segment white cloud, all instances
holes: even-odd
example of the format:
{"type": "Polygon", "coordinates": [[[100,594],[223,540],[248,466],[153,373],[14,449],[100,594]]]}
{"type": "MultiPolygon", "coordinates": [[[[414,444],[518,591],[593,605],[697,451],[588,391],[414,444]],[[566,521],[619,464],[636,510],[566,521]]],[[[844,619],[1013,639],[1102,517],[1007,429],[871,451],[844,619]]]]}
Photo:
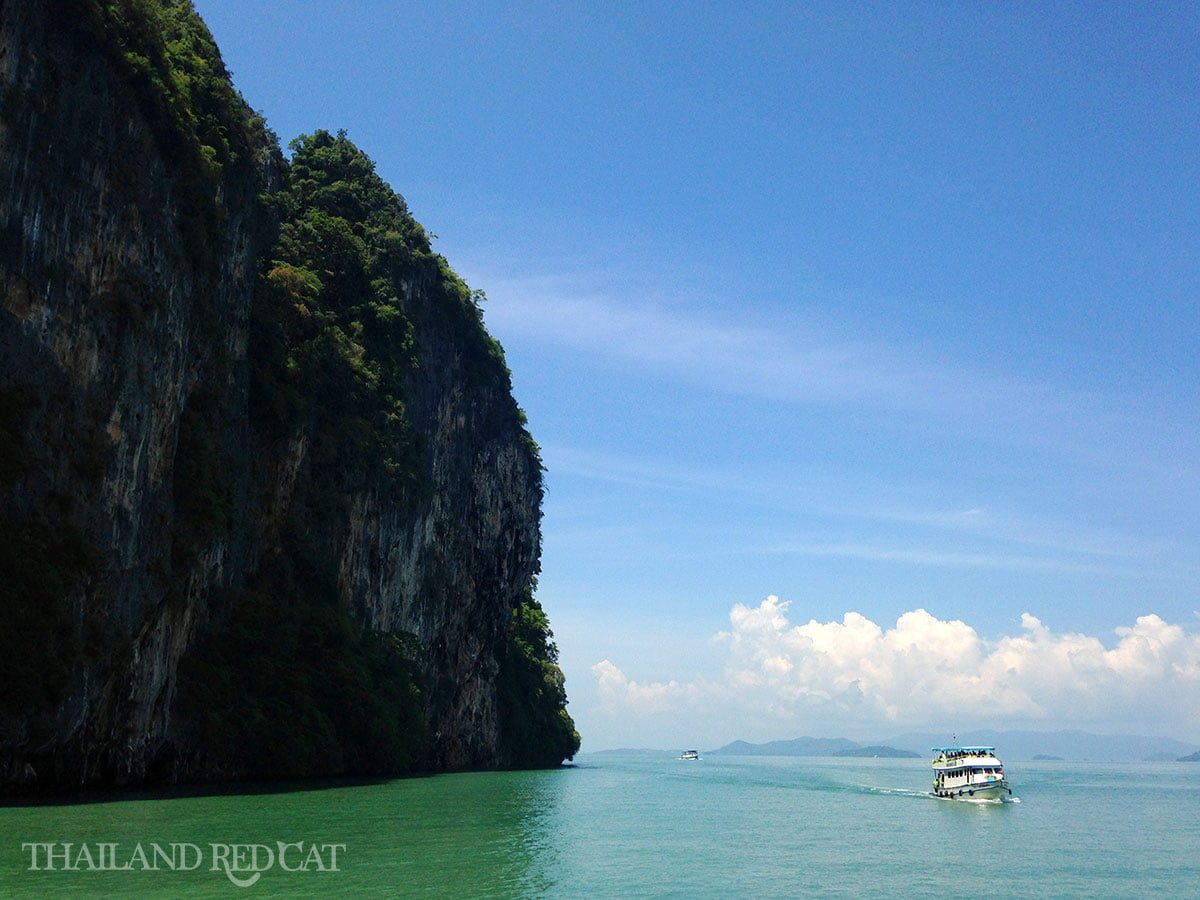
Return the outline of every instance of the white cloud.
{"type": "Polygon", "coordinates": [[[738,604],[730,612],[730,629],[716,637],[728,650],[723,678],[713,682],[636,684],[607,659],[593,668],[609,710],[625,705],[631,712],[664,713],[685,702],[696,708],[739,709],[744,722],[760,722],[763,717],[833,727],[1034,727],[1101,726],[1118,730],[1149,725],[1193,731],[1200,714],[1200,636],[1151,614],[1139,617],[1132,626],[1118,628],[1110,647],[1093,635],[1051,632],[1035,615],[1024,614],[1019,633],[987,641],[963,620],[941,620],[922,609],[906,612],[886,629],[856,612],[847,612],[840,621],[792,624],[787,615],[789,604],[772,595],[755,607],[738,604]]]}
{"type": "Polygon", "coordinates": [[[592,671],[596,679],[598,692],[603,706],[610,711],[627,710],[646,715],[660,713],[675,707],[680,703],[694,699],[700,692],[697,686],[675,682],[642,684],[630,679],[610,661],[605,659],[592,666],[592,671]]]}

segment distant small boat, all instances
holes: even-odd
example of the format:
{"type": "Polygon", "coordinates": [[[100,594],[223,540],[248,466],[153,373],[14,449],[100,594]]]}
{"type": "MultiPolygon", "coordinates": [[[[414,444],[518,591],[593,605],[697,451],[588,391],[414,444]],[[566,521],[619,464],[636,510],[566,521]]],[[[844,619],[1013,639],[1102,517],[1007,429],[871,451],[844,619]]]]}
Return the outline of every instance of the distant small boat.
{"type": "Polygon", "coordinates": [[[679,759],[686,760],[700,760],[700,756],[698,751],[693,749],[694,750],[685,750],[679,759]]]}
{"type": "Polygon", "coordinates": [[[932,768],[934,773],[933,792],[936,797],[975,800],[1003,800],[1013,793],[1007,783],[1001,761],[997,758],[993,747],[955,747],[933,748],[932,768]]]}

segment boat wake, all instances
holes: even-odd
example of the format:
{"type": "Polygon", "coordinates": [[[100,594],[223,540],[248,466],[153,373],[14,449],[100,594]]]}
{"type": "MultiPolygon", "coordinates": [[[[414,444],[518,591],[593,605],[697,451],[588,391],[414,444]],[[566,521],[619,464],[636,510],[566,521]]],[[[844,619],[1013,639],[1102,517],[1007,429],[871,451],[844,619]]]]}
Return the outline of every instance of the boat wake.
{"type": "Polygon", "coordinates": [[[979,798],[957,797],[938,797],[931,793],[927,795],[934,799],[950,801],[957,803],[962,803],[991,806],[994,805],[1015,804],[1021,802],[1020,798],[1014,796],[999,798],[979,798]]]}
{"type": "Polygon", "coordinates": [[[863,784],[857,786],[862,790],[867,793],[910,797],[917,798],[928,798],[932,796],[929,792],[916,790],[905,788],[894,788],[863,784]]]}
{"type": "Polygon", "coordinates": [[[1021,802],[1019,797],[1006,797],[1002,799],[986,799],[937,797],[933,792],[904,788],[895,788],[864,784],[860,784],[855,786],[866,793],[928,799],[952,800],[957,803],[967,803],[989,805],[996,805],[1021,802]]]}

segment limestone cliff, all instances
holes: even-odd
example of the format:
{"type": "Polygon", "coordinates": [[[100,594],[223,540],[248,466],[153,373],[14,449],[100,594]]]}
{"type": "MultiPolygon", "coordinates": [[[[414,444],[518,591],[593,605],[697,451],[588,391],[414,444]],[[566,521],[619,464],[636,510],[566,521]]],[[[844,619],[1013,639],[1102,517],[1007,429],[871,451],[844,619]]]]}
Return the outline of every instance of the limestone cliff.
{"type": "Polygon", "coordinates": [[[507,721],[525,715],[499,699],[516,616],[529,605],[540,552],[541,465],[513,397],[501,354],[482,328],[476,298],[429,248],[423,232],[343,137],[313,140],[314,153],[335,144],[357,168],[351,181],[330,181],[314,195],[232,87],[207,30],[183,0],[1,0],[0,5],[0,619],[0,784],[42,789],[168,780],[493,766],[527,762],[506,737],[507,721]],[[361,270],[299,256],[330,251],[331,234],[361,251],[361,270]],[[361,189],[382,200],[355,212],[338,192],[361,189]],[[401,753],[374,750],[420,733],[401,753]],[[277,736],[291,727],[302,752],[277,736]]]}

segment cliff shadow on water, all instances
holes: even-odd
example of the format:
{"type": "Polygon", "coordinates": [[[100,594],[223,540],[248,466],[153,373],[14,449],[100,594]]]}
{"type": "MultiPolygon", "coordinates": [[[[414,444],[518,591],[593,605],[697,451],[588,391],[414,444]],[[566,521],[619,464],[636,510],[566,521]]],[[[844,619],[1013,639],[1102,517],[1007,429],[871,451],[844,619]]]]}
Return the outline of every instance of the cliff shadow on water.
{"type": "Polygon", "coordinates": [[[438,255],[404,203],[345,134],[318,131],[292,141],[290,159],[232,86],[212,37],[186,0],[48,0],[42,3],[0,3],[0,540],[0,784],[6,792],[258,778],[401,774],[463,768],[556,765],[579,749],[548,623],[532,592],[539,567],[542,467],[498,345],[482,325],[481,300],[438,255]]]}

